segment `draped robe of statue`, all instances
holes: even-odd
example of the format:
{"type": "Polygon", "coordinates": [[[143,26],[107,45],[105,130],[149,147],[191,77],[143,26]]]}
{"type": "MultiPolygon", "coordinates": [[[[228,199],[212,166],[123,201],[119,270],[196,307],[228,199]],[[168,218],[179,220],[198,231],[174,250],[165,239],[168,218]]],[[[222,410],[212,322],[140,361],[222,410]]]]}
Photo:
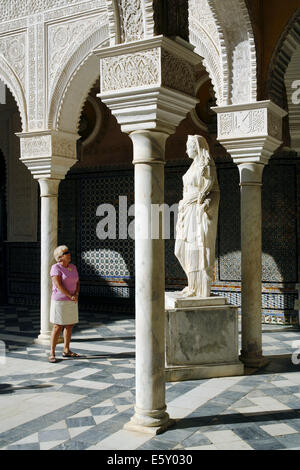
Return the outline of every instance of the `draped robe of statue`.
{"type": "Polygon", "coordinates": [[[183,198],[179,204],[176,231],[175,254],[188,278],[188,285],[182,292],[183,297],[195,296],[200,297],[209,297],[211,287],[215,254],[219,201],[220,197],[215,164],[209,153],[209,147],[203,136],[189,136],[187,144],[187,154],[194,161],[183,177],[183,198]]]}

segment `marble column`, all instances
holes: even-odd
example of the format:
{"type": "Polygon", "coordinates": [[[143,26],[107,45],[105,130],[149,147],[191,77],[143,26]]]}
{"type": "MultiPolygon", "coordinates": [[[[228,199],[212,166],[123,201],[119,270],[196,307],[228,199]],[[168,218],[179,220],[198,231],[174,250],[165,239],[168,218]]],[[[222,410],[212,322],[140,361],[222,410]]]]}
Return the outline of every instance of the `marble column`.
{"type": "Polygon", "coordinates": [[[41,202],[41,297],[40,301],[41,323],[41,329],[40,334],[35,342],[42,344],[50,344],[50,339],[52,327],[50,323],[50,309],[52,285],[50,274],[51,265],[55,262],[53,256],[53,252],[57,244],[57,227],[58,205],[58,191],[60,179],[44,178],[46,179],[39,179],[41,202]]]}
{"type": "Polygon", "coordinates": [[[137,131],[129,134],[133,142],[135,173],[135,280],[136,302],[136,401],[135,414],[129,423],[125,425],[126,429],[148,432],[155,434],[168,426],[170,416],[166,413],[165,396],[165,327],[164,299],[165,285],[164,254],[164,242],[161,230],[157,238],[151,237],[152,210],[153,204],[164,204],[164,160],[165,144],[168,134],[150,131],[137,131]]]}
{"type": "Polygon", "coordinates": [[[247,367],[260,367],[268,362],[262,355],[262,328],[261,313],[262,305],[261,301],[262,279],[262,223],[261,196],[262,176],[264,165],[257,163],[242,163],[238,165],[240,176],[241,200],[241,260],[242,282],[241,286],[242,294],[242,342],[241,359],[247,367]]]}
{"type": "Polygon", "coordinates": [[[238,166],[240,175],[241,197],[241,234],[242,280],[241,291],[242,303],[241,307],[242,315],[242,344],[241,359],[247,367],[262,367],[268,362],[262,355],[262,324],[261,312],[262,306],[261,302],[262,280],[262,258],[261,190],[263,169],[273,154],[282,144],[282,120],[287,113],[270,101],[265,101],[216,107],[212,109],[218,114],[218,139],[230,154],[233,160],[238,166]]]}
{"type": "Polygon", "coordinates": [[[171,39],[161,35],[100,49],[93,52],[100,58],[100,98],[116,118],[122,130],[130,136],[133,142],[135,173],[135,199],[137,207],[135,213],[135,275],[136,297],[136,404],[134,416],[124,428],[144,432],[156,434],[172,423],[166,411],[165,396],[165,320],[164,299],[165,289],[164,242],[155,225],[153,236],[145,234],[151,220],[151,209],[158,209],[152,205],[161,205],[164,201],[164,163],[165,143],[168,136],[174,133],[178,125],[196,105],[198,101],[195,97],[195,78],[202,66],[202,59],[193,52],[193,47],[179,38],[171,39]],[[182,78],[178,82],[177,70],[181,70],[182,78]],[[132,75],[132,63],[136,73],[132,75]]]}

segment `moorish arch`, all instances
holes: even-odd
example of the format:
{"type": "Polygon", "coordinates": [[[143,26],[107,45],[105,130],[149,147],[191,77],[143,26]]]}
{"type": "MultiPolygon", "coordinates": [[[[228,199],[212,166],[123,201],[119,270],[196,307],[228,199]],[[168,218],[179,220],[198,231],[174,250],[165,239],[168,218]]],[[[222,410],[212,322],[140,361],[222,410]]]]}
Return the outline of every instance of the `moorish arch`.
{"type": "Polygon", "coordinates": [[[267,93],[270,99],[271,99],[280,106],[285,107],[286,101],[285,76],[293,55],[300,45],[300,6],[291,18],[284,30],[273,53],[269,69],[267,81],[267,93]]]}
{"type": "Polygon", "coordinates": [[[76,133],[80,115],[88,92],[99,77],[99,59],[92,53],[95,48],[103,45],[107,45],[108,38],[108,29],[106,23],[98,29],[80,44],[76,43],[77,49],[73,46],[62,59],[59,70],[56,76],[52,91],[49,92],[50,98],[50,102],[48,120],[48,128],[76,133]]]}
{"type": "Polygon", "coordinates": [[[299,80],[300,60],[300,9],[299,7],[288,23],[279,40],[271,61],[267,83],[267,91],[268,95],[271,99],[289,112],[289,123],[290,145],[291,149],[300,152],[300,134],[299,130],[300,120],[300,114],[297,87],[299,90],[300,84],[299,80]]]}
{"type": "Polygon", "coordinates": [[[245,1],[239,0],[227,0],[220,2],[213,0],[189,0],[190,14],[190,41],[195,47],[195,51],[204,58],[204,65],[208,72],[215,89],[218,105],[238,104],[256,101],[257,97],[257,76],[256,51],[253,31],[245,1]]]}
{"type": "Polygon", "coordinates": [[[93,50],[99,47],[146,39],[158,34],[172,35],[174,31],[174,18],[189,18],[189,31],[181,19],[176,24],[177,34],[195,46],[195,50],[204,60],[203,64],[213,84],[218,105],[248,103],[256,101],[257,82],[256,77],[256,53],[252,28],[245,2],[241,0],[225,0],[221,3],[214,0],[194,0],[175,2],[171,0],[165,1],[167,10],[161,8],[162,2],[146,0],[133,0],[129,1],[106,0],[107,16],[92,18],[88,21],[82,20],[82,30],[80,35],[70,42],[70,26],[56,26],[52,37],[49,33],[49,38],[53,40],[56,49],[48,44],[49,51],[48,112],[46,128],[76,132],[68,116],[74,116],[77,123],[87,92],[95,82],[99,75],[98,61],[93,55],[93,50]],[[168,16],[163,23],[159,18],[159,14],[168,16]]]}
{"type": "Polygon", "coordinates": [[[195,0],[181,1],[167,0],[163,2],[146,0],[131,0],[130,2],[122,0],[107,0],[107,5],[109,24],[110,44],[114,45],[119,43],[149,38],[155,34],[178,35],[191,42],[195,47],[195,51],[204,58],[204,65],[209,75],[215,90],[218,105],[237,104],[256,101],[257,97],[257,75],[256,52],[253,30],[245,0],[195,0]],[[184,21],[179,19],[189,17],[189,30],[186,35],[184,21]],[[165,24],[160,24],[159,14],[166,14],[165,24]],[[178,21],[176,34],[171,22],[178,21]],[[166,4],[166,11],[162,9],[161,4],[166,4]]]}

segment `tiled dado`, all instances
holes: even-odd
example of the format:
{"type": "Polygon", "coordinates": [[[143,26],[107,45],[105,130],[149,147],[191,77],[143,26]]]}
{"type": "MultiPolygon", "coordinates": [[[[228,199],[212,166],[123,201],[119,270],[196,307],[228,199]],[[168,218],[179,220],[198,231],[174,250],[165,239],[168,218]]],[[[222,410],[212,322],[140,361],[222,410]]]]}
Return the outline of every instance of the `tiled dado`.
{"type": "MultiPolygon", "coordinates": [[[[294,309],[294,303],[298,296],[296,289],[288,289],[272,287],[262,287],[262,319],[264,323],[296,324],[298,323],[298,314],[294,309]]],[[[229,303],[239,307],[241,306],[241,286],[228,283],[223,285],[217,284],[213,284],[212,289],[212,294],[215,295],[227,297],[229,303]]]]}

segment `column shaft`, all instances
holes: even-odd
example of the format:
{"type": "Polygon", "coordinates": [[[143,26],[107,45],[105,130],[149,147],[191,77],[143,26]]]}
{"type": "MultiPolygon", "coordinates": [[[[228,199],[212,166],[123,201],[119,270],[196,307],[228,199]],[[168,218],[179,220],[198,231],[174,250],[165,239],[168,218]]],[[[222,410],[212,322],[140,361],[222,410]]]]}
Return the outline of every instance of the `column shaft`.
{"type": "Polygon", "coordinates": [[[41,332],[36,342],[49,344],[52,327],[50,323],[50,309],[52,285],[50,274],[51,265],[54,263],[53,252],[57,244],[57,226],[58,204],[58,189],[60,180],[52,179],[40,179],[39,181],[41,193],[41,297],[40,301],[41,319],[41,332]]]}
{"type": "Polygon", "coordinates": [[[153,221],[151,216],[153,205],[164,203],[164,155],[165,141],[169,135],[156,132],[140,131],[130,135],[134,144],[135,184],[135,280],[136,304],[136,403],[135,414],[130,423],[126,425],[126,429],[136,429],[156,433],[169,422],[169,417],[166,412],[165,397],[165,318],[164,303],[165,281],[164,256],[164,242],[161,230],[157,238],[151,237],[151,225],[153,221]]]}
{"type": "Polygon", "coordinates": [[[265,361],[262,355],[262,327],[261,306],[262,272],[262,232],[261,191],[262,172],[264,165],[253,163],[239,164],[241,187],[241,250],[242,262],[241,266],[242,270],[242,345],[241,358],[245,364],[250,367],[261,366],[265,361]]]}

